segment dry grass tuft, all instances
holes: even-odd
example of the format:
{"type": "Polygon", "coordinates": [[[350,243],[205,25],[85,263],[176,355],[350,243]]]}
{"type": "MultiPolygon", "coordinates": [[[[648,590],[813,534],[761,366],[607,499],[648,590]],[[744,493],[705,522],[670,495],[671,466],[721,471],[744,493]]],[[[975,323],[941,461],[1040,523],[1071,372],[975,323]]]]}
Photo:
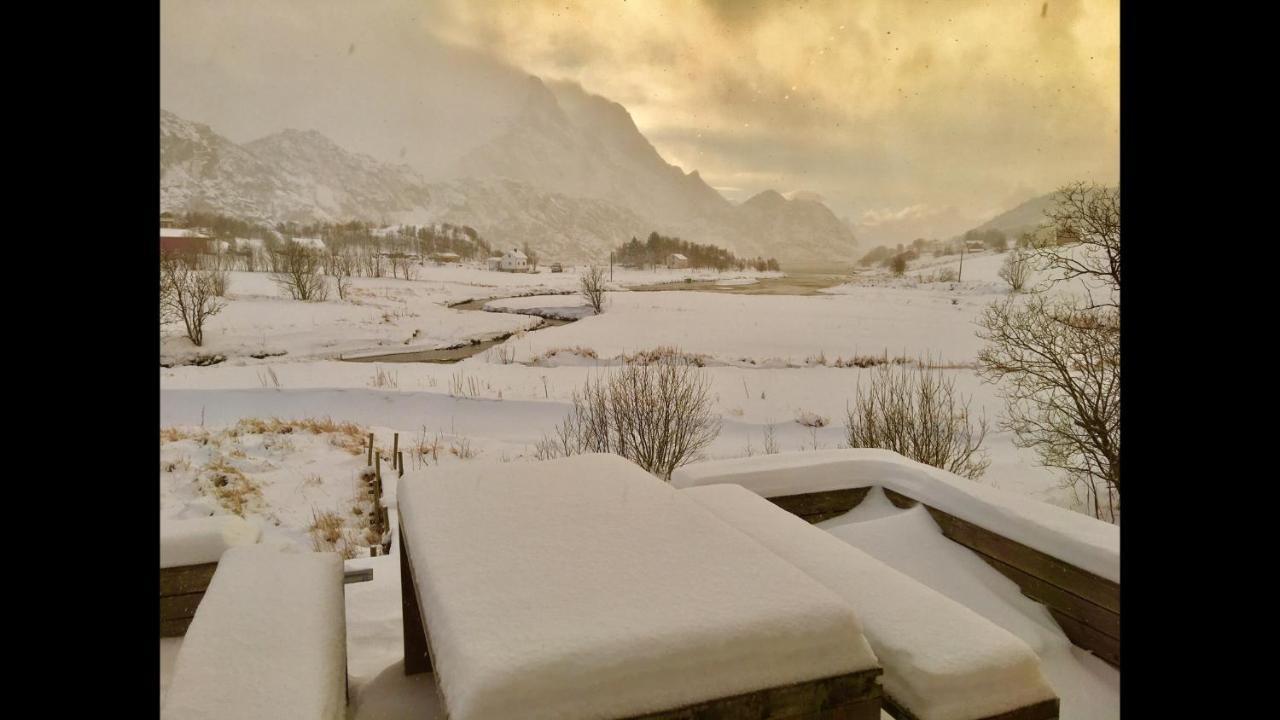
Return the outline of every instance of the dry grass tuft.
{"type": "Polygon", "coordinates": [[[203,493],[212,495],[220,505],[236,515],[244,517],[246,510],[256,501],[260,505],[262,501],[261,489],[233,465],[221,458],[217,458],[202,467],[196,479],[203,493]]]}

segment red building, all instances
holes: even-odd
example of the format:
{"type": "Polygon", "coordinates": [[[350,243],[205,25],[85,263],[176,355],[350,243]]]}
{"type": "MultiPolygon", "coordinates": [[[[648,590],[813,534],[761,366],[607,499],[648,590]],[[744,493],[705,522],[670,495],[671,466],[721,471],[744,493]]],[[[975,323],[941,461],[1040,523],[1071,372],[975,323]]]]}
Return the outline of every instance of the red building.
{"type": "Polygon", "coordinates": [[[210,237],[192,229],[174,228],[160,228],[160,251],[195,252],[206,252],[210,237]]]}

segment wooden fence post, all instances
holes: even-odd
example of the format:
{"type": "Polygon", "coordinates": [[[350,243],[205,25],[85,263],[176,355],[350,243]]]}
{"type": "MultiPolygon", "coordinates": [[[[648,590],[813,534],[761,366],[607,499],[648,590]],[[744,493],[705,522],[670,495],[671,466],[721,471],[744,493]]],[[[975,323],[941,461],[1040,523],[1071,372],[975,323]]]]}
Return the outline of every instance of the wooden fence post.
{"type": "Polygon", "coordinates": [[[367,466],[373,466],[373,460],[374,435],[371,431],[368,437],[368,449],[367,466]]]}
{"type": "Polygon", "coordinates": [[[403,477],[404,473],[404,466],[403,462],[402,451],[398,453],[398,467],[399,477],[403,477]]]}
{"type": "Polygon", "coordinates": [[[398,432],[393,434],[393,446],[392,455],[393,469],[397,469],[399,462],[398,439],[398,432]]]}

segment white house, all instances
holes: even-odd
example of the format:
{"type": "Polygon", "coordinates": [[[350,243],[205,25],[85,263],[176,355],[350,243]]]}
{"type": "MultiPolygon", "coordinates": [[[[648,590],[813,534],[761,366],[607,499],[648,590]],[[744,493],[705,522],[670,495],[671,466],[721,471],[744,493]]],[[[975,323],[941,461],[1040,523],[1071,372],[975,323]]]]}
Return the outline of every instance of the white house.
{"type": "Polygon", "coordinates": [[[667,260],[667,268],[685,268],[689,267],[689,263],[688,259],[685,255],[678,253],[673,253],[668,255],[667,260]]]}
{"type": "Polygon", "coordinates": [[[529,268],[527,256],[518,249],[513,248],[502,257],[499,264],[499,269],[503,271],[512,272],[527,272],[529,268]]]}

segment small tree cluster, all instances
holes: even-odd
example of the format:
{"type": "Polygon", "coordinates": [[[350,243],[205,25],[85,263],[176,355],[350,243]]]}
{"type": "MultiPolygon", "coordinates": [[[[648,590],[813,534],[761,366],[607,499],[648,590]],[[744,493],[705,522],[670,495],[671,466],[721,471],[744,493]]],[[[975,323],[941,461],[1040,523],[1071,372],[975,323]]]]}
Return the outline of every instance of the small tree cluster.
{"type": "Polygon", "coordinates": [[[998,276],[1006,281],[1014,292],[1018,292],[1022,290],[1034,269],[1033,254],[1020,247],[1015,247],[1006,257],[1004,262],[998,272],[998,276]]]}
{"type": "Polygon", "coordinates": [[[305,301],[321,301],[327,299],[328,285],[322,271],[325,260],[324,254],[320,251],[296,242],[286,241],[273,251],[273,281],[294,299],[305,301]]]}
{"type": "Polygon", "coordinates": [[[719,435],[720,419],[713,414],[709,380],[697,367],[674,357],[665,357],[652,363],[627,366],[619,371],[589,380],[581,391],[573,394],[571,412],[550,437],[546,437],[538,444],[537,455],[543,459],[583,453],[613,453],[628,458],[659,478],[669,481],[672,471],[693,459],[719,435]]]}
{"type": "Polygon", "coordinates": [[[865,391],[859,386],[853,407],[847,411],[846,428],[848,445],[855,448],[881,448],[891,450],[911,459],[970,478],[980,477],[990,463],[980,448],[987,430],[985,417],[971,423],[968,399],[959,397],[954,388],[954,379],[944,377],[940,370],[930,368],[926,361],[915,366],[883,364],[872,371],[870,387],[865,391]]]}

